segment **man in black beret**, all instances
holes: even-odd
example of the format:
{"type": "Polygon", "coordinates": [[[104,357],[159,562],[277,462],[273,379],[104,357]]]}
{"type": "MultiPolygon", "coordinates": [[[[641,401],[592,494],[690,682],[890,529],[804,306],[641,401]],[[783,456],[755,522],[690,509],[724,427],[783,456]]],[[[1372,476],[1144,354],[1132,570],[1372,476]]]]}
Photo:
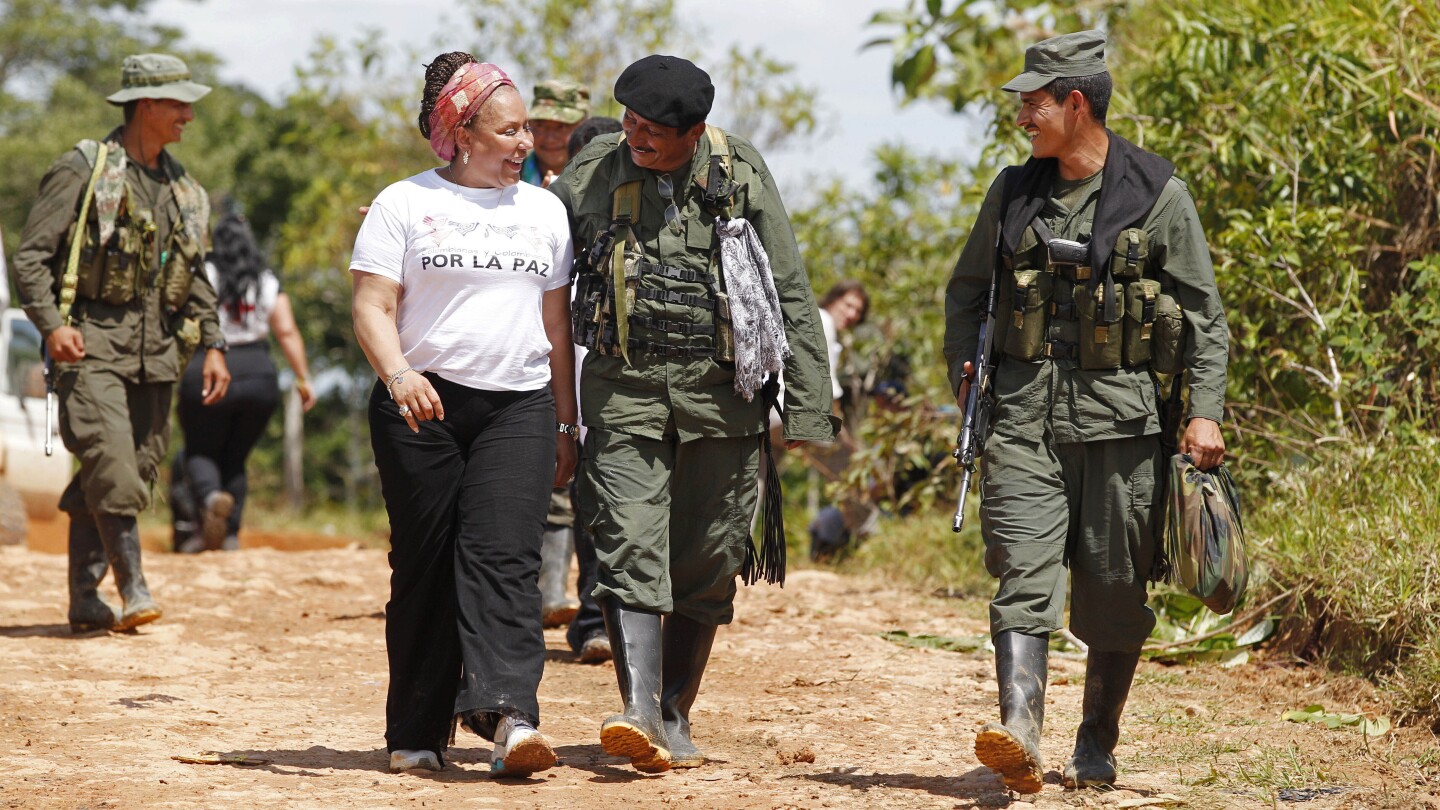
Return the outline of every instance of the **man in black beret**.
{"type": "Polygon", "coordinates": [[[685,59],[652,54],[628,67],[615,83],[614,96],[625,108],[622,133],[596,137],[549,187],[567,207],[575,244],[583,248],[576,262],[575,341],[590,349],[582,368],[580,390],[583,421],[588,429],[579,476],[577,516],[594,535],[599,563],[595,596],[605,615],[625,710],[602,724],[601,739],[608,754],[630,757],[637,769],[649,772],[702,765],[706,760],[690,739],[690,714],[718,625],[732,621],[737,574],[774,581],[783,575],[783,538],[770,537],[758,553],[750,541],[769,400],[758,381],[783,369],[785,385],[784,435],[788,445],[833,440],[828,364],[817,309],[778,190],[762,158],[748,140],[705,125],[715,94],[707,73],[685,59]],[[736,258],[737,233],[756,236],[769,263],[736,258]]]}

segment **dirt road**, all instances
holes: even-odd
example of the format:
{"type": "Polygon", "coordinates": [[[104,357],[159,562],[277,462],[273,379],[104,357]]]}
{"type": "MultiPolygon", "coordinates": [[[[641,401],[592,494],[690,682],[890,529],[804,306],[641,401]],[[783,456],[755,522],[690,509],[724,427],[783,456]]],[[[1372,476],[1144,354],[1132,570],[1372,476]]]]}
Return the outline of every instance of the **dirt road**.
{"type": "Polygon", "coordinates": [[[1051,772],[1041,795],[1015,798],[972,757],[973,731],[995,715],[992,656],[907,648],[878,637],[885,630],[965,636],[983,633],[983,604],[931,598],[881,582],[812,571],[794,571],[785,588],[742,588],[736,624],[722,630],[693,716],[697,742],[718,761],[698,770],[645,777],[601,752],[598,725],[620,705],[612,667],[577,664],[557,630],[548,634],[550,653],[540,697],[544,730],[558,747],[563,766],[523,781],[488,779],[489,744],[462,731],[446,771],[435,775],[387,773],[382,737],[386,671],[382,632],[388,575],[383,552],[355,548],[292,552],[264,548],[190,557],[148,553],[146,570],[167,617],[133,635],[71,636],[65,623],[64,556],[0,547],[0,806],[22,808],[696,807],[701,808],[1080,807],[1440,807],[1440,759],[1428,730],[1409,728],[1368,742],[1356,732],[1283,722],[1281,712],[1314,702],[1342,710],[1385,711],[1363,685],[1288,666],[1252,663],[1232,670],[1143,665],[1122,734],[1120,791],[1064,792],[1057,779],[1078,719],[1084,664],[1059,658],[1052,667],[1044,754],[1051,772]]]}

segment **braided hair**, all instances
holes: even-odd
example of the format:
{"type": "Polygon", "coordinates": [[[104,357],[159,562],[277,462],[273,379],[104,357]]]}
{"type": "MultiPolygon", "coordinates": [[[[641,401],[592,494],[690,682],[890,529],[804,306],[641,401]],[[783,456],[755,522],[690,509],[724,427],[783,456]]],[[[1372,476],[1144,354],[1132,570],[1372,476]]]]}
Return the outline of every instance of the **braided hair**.
{"type": "Polygon", "coordinates": [[[235,321],[245,324],[253,313],[254,297],[266,267],[266,263],[245,217],[233,212],[225,214],[217,223],[213,232],[214,246],[209,258],[216,269],[218,303],[229,312],[235,321]]]}
{"type": "Polygon", "coordinates": [[[426,67],[425,84],[418,119],[419,129],[422,135],[428,139],[431,133],[429,119],[441,92],[457,70],[466,64],[477,61],[470,53],[456,51],[444,53],[438,56],[426,67]]]}

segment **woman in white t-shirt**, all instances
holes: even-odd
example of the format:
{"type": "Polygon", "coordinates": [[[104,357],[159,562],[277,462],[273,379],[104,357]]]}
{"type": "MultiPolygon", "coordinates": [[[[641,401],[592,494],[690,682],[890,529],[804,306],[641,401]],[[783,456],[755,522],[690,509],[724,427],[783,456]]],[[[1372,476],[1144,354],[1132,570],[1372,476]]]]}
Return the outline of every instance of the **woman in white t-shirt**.
{"type": "Polygon", "coordinates": [[[175,550],[184,553],[240,547],[238,536],[248,485],[245,467],[249,455],[259,441],[280,401],[276,367],[271,359],[269,338],[273,333],[295,376],[295,387],[307,412],[316,401],[309,384],[304,343],[294,319],[290,303],[273,271],[269,269],[245,218],[236,212],[222,217],[214,228],[214,249],[206,266],[207,277],[216,291],[222,335],[228,348],[226,362],[232,373],[232,385],[224,399],[204,405],[201,351],[195,354],[180,381],[178,412],[185,448],[176,458],[171,486],[175,550]]]}
{"type": "Polygon", "coordinates": [[[385,610],[390,673],[386,738],[393,770],[441,769],[453,719],[496,744],[491,769],[498,775],[523,775],[554,766],[555,754],[539,731],[538,688],[545,656],[538,585],[541,539],[551,488],[569,481],[575,464],[576,405],[568,301],[572,248],[565,209],[550,192],[519,182],[521,167],[533,145],[524,104],[512,81],[499,68],[455,51],[440,56],[428,67],[419,127],[445,165],[393,184],[374,199],[358,235],[351,263],[355,335],[380,380],[369,401],[371,439],[391,527],[391,597],[385,610]]]}

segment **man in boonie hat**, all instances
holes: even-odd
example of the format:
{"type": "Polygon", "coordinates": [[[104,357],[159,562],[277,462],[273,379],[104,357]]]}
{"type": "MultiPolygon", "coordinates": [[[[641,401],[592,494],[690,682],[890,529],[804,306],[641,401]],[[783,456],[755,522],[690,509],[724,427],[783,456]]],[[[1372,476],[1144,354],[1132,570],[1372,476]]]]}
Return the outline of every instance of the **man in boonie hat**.
{"type": "Polygon", "coordinates": [[[589,116],[590,97],[588,88],[577,82],[557,79],[541,82],[534,87],[534,99],[529,111],[529,116],[535,147],[524,163],[521,178],[526,182],[546,188],[563,169],[569,158],[568,145],[571,132],[589,116]]]}
{"type": "Polygon", "coordinates": [[[196,346],[205,345],[202,379],[206,405],[224,396],[230,380],[216,308],[216,295],[202,269],[209,242],[209,207],[207,193],[163,147],[179,140],[193,115],[192,104],[211,90],[193,81],[183,60],[163,53],[126,57],[119,90],[106,100],[124,108],[124,123],[100,141],[85,139],[57,159],[43,177],[14,261],[20,303],[44,336],[49,359],[54,362],[61,438],[80,464],[58,506],[69,514],[69,622],[73,632],[129,631],[162,615],[144,580],[136,515],[147,506],[170,433],[168,422],[173,389],[196,346]],[[124,606],[118,610],[99,595],[98,585],[111,568],[124,606]],[[68,237],[78,217],[85,223],[68,237]]]}
{"type": "Polygon", "coordinates": [[[598,561],[594,595],[604,614],[624,708],[601,725],[602,746],[645,772],[704,765],[706,758],[691,739],[690,715],[719,625],[732,621],[737,575],[774,581],[784,573],[775,531],[767,531],[760,552],[751,547],[751,524],[757,500],[757,477],[773,394],[760,381],[783,368],[786,390],[783,420],[786,443],[834,440],[828,360],[816,305],[776,183],[759,153],[745,138],[705,125],[716,92],[706,71],[679,57],[651,54],[626,68],[615,83],[614,96],[625,107],[621,133],[598,136],[573,158],[550,188],[566,206],[577,251],[575,341],[590,350],[582,367],[580,397],[587,436],[577,482],[577,520],[594,535],[598,561]],[[752,260],[762,245],[769,267],[752,260]],[[743,231],[748,250],[731,242],[743,231]]]}
{"type": "Polygon", "coordinates": [[[1169,161],[1134,146],[1105,127],[1112,86],[1105,62],[1106,38],[1097,30],[1048,38],[1026,49],[1024,71],[1003,86],[1020,95],[1016,123],[1029,137],[1032,156],[1023,166],[1007,167],[991,186],[947,286],[945,352],[953,389],[964,407],[976,364],[982,312],[993,285],[999,306],[992,316],[995,371],[991,384],[994,419],[985,449],[980,516],[988,569],[1000,581],[990,608],[1001,718],[977,734],[976,756],[1017,792],[1039,792],[1045,767],[1039,757],[1050,634],[1063,628],[1068,589],[1071,630],[1088,648],[1082,715],[1072,756],[1061,772],[1067,787],[1107,786],[1115,781],[1119,722],[1144,642],[1156,620],[1146,605],[1148,581],[1157,577],[1162,444],[1155,372],[1189,387],[1187,423],[1179,448],[1207,470],[1222,461],[1228,330],[1195,203],[1169,161]]]}

